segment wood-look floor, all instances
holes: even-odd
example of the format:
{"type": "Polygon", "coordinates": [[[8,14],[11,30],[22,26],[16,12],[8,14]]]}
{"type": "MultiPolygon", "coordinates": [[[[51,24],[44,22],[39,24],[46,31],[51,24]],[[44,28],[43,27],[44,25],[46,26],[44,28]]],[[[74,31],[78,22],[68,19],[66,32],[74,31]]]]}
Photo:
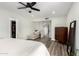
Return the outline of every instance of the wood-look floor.
{"type": "Polygon", "coordinates": [[[51,56],[68,56],[66,49],[66,45],[64,45],[60,43],[53,41],[52,42],[49,47],[48,50],[51,56]]]}
{"type": "Polygon", "coordinates": [[[50,56],[68,56],[66,49],[66,45],[64,45],[55,41],[53,41],[49,39],[46,37],[43,38],[34,40],[37,41],[41,42],[45,44],[50,54],[50,56]]]}

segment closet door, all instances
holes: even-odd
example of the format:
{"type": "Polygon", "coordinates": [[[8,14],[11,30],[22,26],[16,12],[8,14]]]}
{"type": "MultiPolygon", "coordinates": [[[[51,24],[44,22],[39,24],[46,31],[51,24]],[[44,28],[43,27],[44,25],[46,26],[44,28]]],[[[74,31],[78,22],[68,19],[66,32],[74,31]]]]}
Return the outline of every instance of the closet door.
{"type": "Polygon", "coordinates": [[[11,38],[16,38],[16,21],[11,21],[11,38]]]}

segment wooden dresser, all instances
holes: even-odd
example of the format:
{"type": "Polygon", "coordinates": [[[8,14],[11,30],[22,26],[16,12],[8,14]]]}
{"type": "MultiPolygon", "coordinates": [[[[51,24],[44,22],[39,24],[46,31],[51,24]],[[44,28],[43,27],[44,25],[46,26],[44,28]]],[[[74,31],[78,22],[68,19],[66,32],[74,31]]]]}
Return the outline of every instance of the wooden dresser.
{"type": "Polygon", "coordinates": [[[66,27],[55,27],[55,39],[59,42],[65,44],[67,43],[67,36],[68,28],[66,27]]]}

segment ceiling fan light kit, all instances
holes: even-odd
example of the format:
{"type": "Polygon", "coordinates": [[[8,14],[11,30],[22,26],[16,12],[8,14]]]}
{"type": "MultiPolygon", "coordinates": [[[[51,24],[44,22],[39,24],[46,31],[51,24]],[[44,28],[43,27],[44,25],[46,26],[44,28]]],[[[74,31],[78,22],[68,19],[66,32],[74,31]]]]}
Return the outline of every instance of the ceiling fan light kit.
{"type": "Polygon", "coordinates": [[[30,14],[32,11],[29,11],[30,14]]]}

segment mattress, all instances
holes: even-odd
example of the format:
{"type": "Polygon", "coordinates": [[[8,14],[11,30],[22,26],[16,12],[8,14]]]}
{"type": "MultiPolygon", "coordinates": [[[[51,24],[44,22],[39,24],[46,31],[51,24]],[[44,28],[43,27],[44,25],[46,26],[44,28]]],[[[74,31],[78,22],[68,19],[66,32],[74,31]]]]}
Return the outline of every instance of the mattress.
{"type": "Polygon", "coordinates": [[[49,56],[49,53],[47,49],[43,43],[33,41],[20,39],[0,39],[0,56],[49,56]]]}

